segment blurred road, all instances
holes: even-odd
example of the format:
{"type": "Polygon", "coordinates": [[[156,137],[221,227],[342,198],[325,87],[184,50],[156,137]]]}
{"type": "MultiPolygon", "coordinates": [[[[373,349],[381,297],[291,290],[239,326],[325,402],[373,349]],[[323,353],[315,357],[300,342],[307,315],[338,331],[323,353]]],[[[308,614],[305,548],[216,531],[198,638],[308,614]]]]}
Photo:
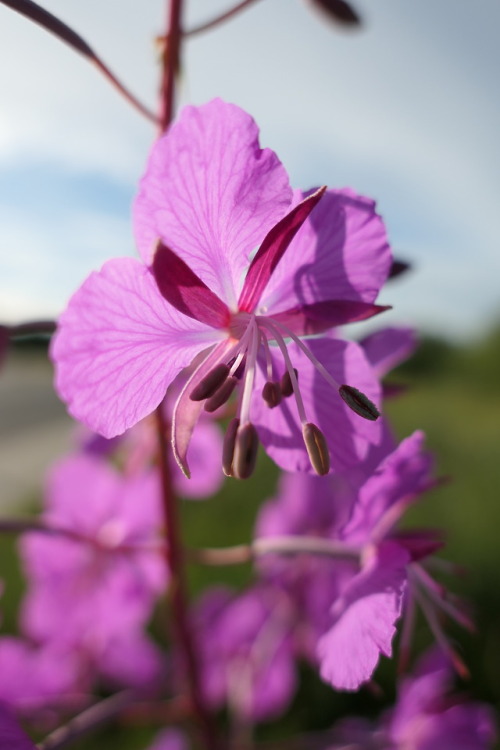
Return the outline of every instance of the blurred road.
{"type": "Polygon", "coordinates": [[[58,456],[67,451],[75,425],[66,414],[64,407],[55,395],[52,384],[52,368],[43,352],[10,351],[0,371],[0,511],[13,513],[22,512],[24,506],[35,498],[39,491],[45,470],[58,456]]]}

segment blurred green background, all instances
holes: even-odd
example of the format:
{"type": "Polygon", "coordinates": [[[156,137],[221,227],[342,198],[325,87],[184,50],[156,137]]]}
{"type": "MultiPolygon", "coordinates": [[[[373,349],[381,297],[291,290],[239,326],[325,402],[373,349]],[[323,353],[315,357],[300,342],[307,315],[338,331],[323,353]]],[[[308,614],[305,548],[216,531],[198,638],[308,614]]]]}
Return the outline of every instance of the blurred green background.
{"type": "MultiPolygon", "coordinates": [[[[471,679],[459,687],[478,699],[500,706],[500,672],[498,668],[500,649],[499,525],[500,447],[500,329],[498,325],[480,343],[457,346],[438,339],[424,338],[415,356],[391,374],[390,381],[407,386],[406,391],[386,404],[386,411],[400,439],[422,428],[427,434],[428,446],[437,456],[438,475],[449,477],[449,481],[430,493],[410,514],[407,524],[439,526],[446,529],[448,541],[443,556],[465,568],[462,577],[444,580],[453,591],[465,597],[473,604],[478,634],[473,636],[453,626],[450,631],[471,671],[471,679]]],[[[187,542],[191,546],[222,546],[250,540],[256,512],[261,502],[273,493],[278,472],[261,451],[256,475],[247,482],[227,481],[219,495],[207,502],[183,502],[183,519],[187,542]]],[[[395,663],[385,661],[375,676],[381,687],[381,696],[366,689],[355,695],[335,694],[309,670],[304,667],[302,686],[287,718],[261,728],[261,738],[283,738],[294,732],[329,727],[336,718],[350,712],[378,713],[394,696],[395,663]]],[[[15,556],[15,540],[4,535],[0,549],[0,571],[6,588],[2,599],[3,633],[15,631],[16,615],[23,585],[15,556]]],[[[144,748],[151,737],[151,730],[112,727],[74,744],[74,748],[144,748]]],[[[222,581],[239,587],[252,578],[249,566],[206,569],[193,564],[189,572],[192,592],[198,592],[208,584],[222,581]]],[[[18,364],[33,368],[36,361],[50,375],[44,351],[19,347],[10,354],[18,364]]],[[[8,511],[21,512],[27,505],[34,508],[38,499],[31,493],[19,498],[19,508],[8,511]]],[[[426,625],[421,621],[417,636],[419,649],[431,641],[426,625]]]]}

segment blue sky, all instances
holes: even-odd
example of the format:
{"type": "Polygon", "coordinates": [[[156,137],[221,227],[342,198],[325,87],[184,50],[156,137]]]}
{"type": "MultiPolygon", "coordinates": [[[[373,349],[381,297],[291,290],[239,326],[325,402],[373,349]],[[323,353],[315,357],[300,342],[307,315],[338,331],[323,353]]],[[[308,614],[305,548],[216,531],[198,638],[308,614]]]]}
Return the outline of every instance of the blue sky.
{"type": "MultiPolygon", "coordinates": [[[[180,102],[200,103],[219,95],[248,109],[261,126],[263,144],[275,149],[289,170],[294,185],[305,188],[324,183],[334,187],[349,186],[375,198],[387,222],[394,251],[414,264],[415,271],[385,290],[380,301],[395,305],[377,324],[408,323],[458,338],[478,336],[492,321],[500,319],[500,257],[496,224],[499,204],[500,108],[498,93],[500,4],[495,0],[440,0],[436,3],[355,0],[367,23],[361,32],[340,33],[311,12],[306,0],[261,0],[230,23],[186,43],[180,102]]],[[[86,62],[50,36],[4,7],[0,9],[0,319],[15,321],[56,315],[85,276],[109,257],[135,253],[128,212],[155,130],[131,109],[86,62]]],[[[162,31],[165,3],[155,0],[142,4],[129,0],[51,0],[42,4],[79,31],[131,88],[154,108],[157,82],[154,36],[162,31]]],[[[231,0],[188,0],[186,26],[230,6],[231,0]]]]}

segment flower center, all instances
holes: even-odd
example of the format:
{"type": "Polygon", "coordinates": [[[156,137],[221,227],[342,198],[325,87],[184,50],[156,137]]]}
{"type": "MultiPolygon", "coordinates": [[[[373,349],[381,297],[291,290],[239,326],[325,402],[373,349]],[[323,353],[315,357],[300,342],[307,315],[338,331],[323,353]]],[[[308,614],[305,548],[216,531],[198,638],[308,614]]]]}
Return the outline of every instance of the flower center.
{"type": "Polygon", "coordinates": [[[330,456],[325,437],[319,428],[308,420],[299,385],[299,374],[291,359],[287,343],[291,339],[319,372],[340,395],[349,407],[365,418],[373,420],[379,416],[378,411],[366,396],[353,387],[339,384],[316,358],[304,342],[283,324],[270,317],[246,312],[237,312],[231,316],[228,330],[234,345],[225,355],[224,359],[212,368],[191,391],[190,398],[195,401],[205,401],[204,407],[206,411],[213,412],[227,402],[234,390],[238,387],[239,393],[237,412],[227,431],[223,454],[223,469],[226,474],[246,479],[253,472],[258,448],[257,433],[250,420],[250,408],[253,395],[256,371],[258,365],[266,372],[266,381],[261,396],[269,408],[277,408],[284,398],[294,397],[302,430],[302,436],[313,470],[320,475],[328,474],[330,467],[330,456]],[[275,359],[271,353],[270,342],[280,351],[283,359],[283,366],[278,373],[275,359]],[[264,355],[258,363],[259,352],[264,355]]]}

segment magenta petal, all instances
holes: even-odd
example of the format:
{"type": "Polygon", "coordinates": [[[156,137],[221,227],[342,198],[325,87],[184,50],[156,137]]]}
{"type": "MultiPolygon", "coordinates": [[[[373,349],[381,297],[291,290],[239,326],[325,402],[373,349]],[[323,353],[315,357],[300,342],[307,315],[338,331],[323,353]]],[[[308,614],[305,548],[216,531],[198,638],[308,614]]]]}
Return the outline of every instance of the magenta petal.
{"type": "Polygon", "coordinates": [[[287,326],[297,335],[311,335],[321,333],[333,327],[367,319],[387,310],[391,307],[368,303],[344,300],[329,300],[321,302],[304,305],[279,313],[273,313],[273,320],[287,326]]]}
{"type": "Polygon", "coordinates": [[[0,704],[0,750],[36,750],[36,746],[29,738],[20,727],[8,709],[4,705],[0,704]]]}
{"type": "Polygon", "coordinates": [[[325,192],[326,187],[322,187],[312,194],[305,198],[296,206],[268,232],[257,252],[249,268],[238,303],[239,311],[253,312],[274,270],[295,236],[325,192]]]}
{"type": "Polygon", "coordinates": [[[190,399],[190,394],[194,388],[207,373],[216,365],[223,360],[232,347],[234,342],[227,340],[219,343],[194,370],[181,392],[174,408],[172,423],[172,445],[175,458],[184,475],[190,478],[190,470],[187,461],[187,453],[193,431],[203,407],[203,401],[194,401],[190,399]]]}
{"type": "Polygon", "coordinates": [[[250,254],[262,241],[266,234],[289,209],[292,193],[286,172],[275,153],[259,146],[257,125],[251,117],[237,106],[216,99],[200,107],[185,107],[177,120],[153,147],[134,207],[134,228],[141,257],[149,264],[159,237],[180,256],[217,295],[231,306],[235,306],[241,287],[243,273],[248,266],[250,254]]]}
{"type": "Polygon", "coordinates": [[[56,388],[73,416],[108,438],[121,433],[154,410],[164,397],[167,388],[179,371],[190,362],[197,352],[218,340],[220,335],[211,328],[180,313],[164,300],[150,271],[138,260],[123,258],[108,261],[100,271],[92,273],[75,294],[60,319],[58,330],[52,342],[51,355],[56,367],[56,388]]]}
{"type": "Polygon", "coordinates": [[[403,597],[406,584],[406,566],[409,555],[395,543],[384,543],[363,570],[351,580],[332,609],[334,620],[332,627],[319,641],[317,650],[320,661],[321,676],[336,689],[355,690],[364,682],[370,679],[381,655],[390,656],[392,652],[392,641],[395,631],[395,623],[401,614],[403,597]]]}
{"type": "Polygon", "coordinates": [[[358,499],[349,522],[342,531],[342,537],[350,542],[364,543],[369,539],[378,522],[391,507],[400,501],[407,501],[429,488],[433,463],[432,455],[423,448],[425,436],[421,431],[417,431],[401,442],[399,446],[388,456],[384,459],[360,489],[358,499]]]}
{"type": "MultiPolygon", "coordinates": [[[[303,352],[292,341],[287,346],[293,366],[297,368],[299,376],[299,386],[305,406],[307,420],[317,425],[325,435],[330,450],[332,471],[337,472],[354,465],[366,457],[370,446],[381,441],[381,420],[369,422],[353,412],[341,399],[336,389],[326,382],[303,352]]],[[[265,366],[261,361],[262,367],[258,367],[250,416],[258,431],[261,442],[272,459],[282,468],[288,471],[313,473],[303,441],[302,431],[294,396],[282,400],[277,408],[269,409],[260,395],[266,379],[265,366]]],[[[367,362],[361,349],[357,344],[325,337],[305,341],[311,351],[338,383],[349,383],[363,392],[377,405],[380,401],[380,386],[367,362]]],[[[276,348],[271,346],[275,377],[279,380],[284,370],[283,360],[276,352],[276,348]]]]}
{"type": "Polygon", "coordinates": [[[176,493],[189,499],[202,499],[214,495],[220,488],[225,478],[221,470],[221,459],[223,442],[221,429],[215,421],[208,417],[204,420],[202,416],[192,437],[190,444],[190,460],[191,478],[187,479],[176,464],[172,462],[173,466],[172,480],[176,493]]]}
{"type": "MultiPolygon", "coordinates": [[[[268,308],[268,315],[299,306],[333,299],[373,303],[387,278],[391,263],[391,254],[383,221],[375,210],[375,203],[370,199],[357,195],[351,189],[337,190],[328,190],[292,241],[286,253],[286,263],[278,266],[270,279],[262,298],[262,304],[268,308]]],[[[299,201],[303,194],[298,191],[294,196],[294,203],[299,201]]]]}
{"type": "Polygon", "coordinates": [[[399,364],[411,356],[414,352],[418,345],[416,333],[414,329],[408,327],[392,328],[383,329],[372,334],[367,337],[360,342],[370,363],[374,369],[378,377],[382,377],[399,364]]]}
{"type": "Polygon", "coordinates": [[[182,313],[188,316],[215,328],[224,328],[228,326],[230,319],[230,312],[226,304],[219,299],[201,280],[177,254],[159,240],[153,261],[152,270],[160,292],[166,300],[182,313]]]}

